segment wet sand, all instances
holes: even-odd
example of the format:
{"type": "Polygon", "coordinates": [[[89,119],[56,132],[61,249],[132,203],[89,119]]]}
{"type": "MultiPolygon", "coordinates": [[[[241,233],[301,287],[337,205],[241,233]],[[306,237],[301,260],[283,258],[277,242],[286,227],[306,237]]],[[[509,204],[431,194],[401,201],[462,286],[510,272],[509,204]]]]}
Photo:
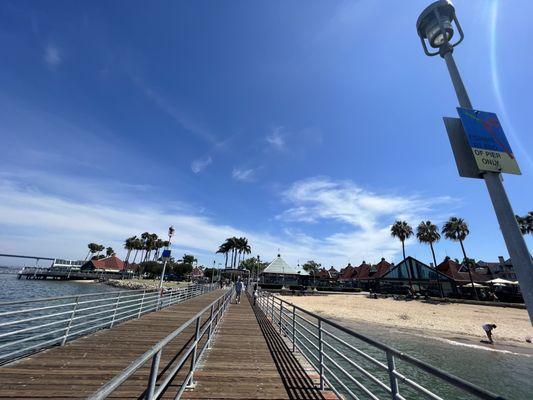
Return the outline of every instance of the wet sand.
{"type": "Polygon", "coordinates": [[[308,310],[333,319],[343,321],[355,329],[357,322],[382,325],[399,329],[426,336],[432,336],[466,345],[485,347],[489,349],[497,349],[529,353],[529,349],[533,349],[533,344],[526,342],[526,338],[533,338],[533,330],[526,310],[520,309],[461,304],[449,303],[440,303],[436,304],[417,300],[406,301],[389,298],[385,299],[370,299],[362,295],[326,295],[322,296],[282,296],[285,300],[308,310]],[[496,344],[492,345],[479,342],[487,339],[481,326],[486,323],[494,323],[498,326],[493,332],[493,338],[496,344]]]}

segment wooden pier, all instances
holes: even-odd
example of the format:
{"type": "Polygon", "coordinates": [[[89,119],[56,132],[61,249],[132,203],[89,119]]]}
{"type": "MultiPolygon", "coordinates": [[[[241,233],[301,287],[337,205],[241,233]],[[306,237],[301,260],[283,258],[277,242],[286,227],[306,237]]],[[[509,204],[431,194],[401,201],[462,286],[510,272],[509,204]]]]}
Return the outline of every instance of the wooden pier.
{"type": "MultiPolygon", "coordinates": [[[[148,349],[197,313],[222,294],[223,290],[217,290],[124,323],[111,329],[100,331],[68,343],[62,347],[55,347],[0,367],[0,399],[61,399],[86,398],[119,373],[148,349]]],[[[201,368],[196,371],[194,376],[195,386],[185,392],[183,398],[196,399],[324,399],[337,398],[328,393],[317,390],[312,378],[294,356],[277,331],[258,308],[253,307],[244,296],[241,304],[232,304],[223,319],[211,349],[207,351],[201,368]]],[[[109,398],[134,399],[143,398],[149,376],[150,366],[146,365],[140,369],[115,391],[109,398]]],[[[158,380],[164,379],[194,333],[192,326],[171,342],[162,354],[158,380]]],[[[179,387],[170,385],[161,398],[173,398],[179,387]]],[[[186,370],[173,377],[176,382],[181,382],[186,370]]]]}

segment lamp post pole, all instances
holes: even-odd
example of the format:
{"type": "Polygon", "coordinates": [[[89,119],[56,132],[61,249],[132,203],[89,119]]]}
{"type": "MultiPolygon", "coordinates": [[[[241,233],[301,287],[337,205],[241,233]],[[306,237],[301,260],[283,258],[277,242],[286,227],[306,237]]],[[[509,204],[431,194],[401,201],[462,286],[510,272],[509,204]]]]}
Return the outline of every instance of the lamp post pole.
{"type": "MultiPolygon", "coordinates": [[[[464,34],[456,16],[454,7],[449,0],[437,0],[426,8],[419,16],[416,26],[425,54],[429,56],[439,55],[445,60],[460,106],[465,109],[474,110],[453,57],[453,50],[464,38],[464,34]],[[454,35],[453,22],[460,36],[459,40],[452,44],[451,40],[454,35]],[[438,49],[431,53],[426,44],[426,39],[432,49],[438,49]]],[[[513,210],[504,188],[500,172],[483,171],[482,173],[505,243],[519,282],[532,324],[533,324],[533,260],[521,233],[513,210]]]]}
{"type": "MultiPolygon", "coordinates": [[[[163,265],[162,273],[161,275],[159,287],[159,297],[161,294],[161,290],[162,290],[165,272],[168,259],[165,259],[163,265]]],[[[168,239],[169,237],[168,244],[169,242],[167,249],[170,249],[171,243],[171,239],[173,235],[175,230],[173,227],[174,226],[170,226],[168,230],[168,239]]]]}

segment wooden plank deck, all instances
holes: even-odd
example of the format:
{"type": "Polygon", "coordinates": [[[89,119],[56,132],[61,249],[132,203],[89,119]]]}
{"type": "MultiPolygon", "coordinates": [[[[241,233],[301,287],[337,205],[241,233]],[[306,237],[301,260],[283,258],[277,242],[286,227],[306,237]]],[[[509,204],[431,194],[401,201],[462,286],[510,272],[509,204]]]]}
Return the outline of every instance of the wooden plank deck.
{"type": "MultiPolygon", "coordinates": [[[[109,330],[103,330],[73,341],[62,347],[55,347],[4,366],[0,368],[0,399],[62,399],[85,398],[96,390],[103,384],[119,373],[135,359],[222,294],[224,290],[216,290],[153,313],[147,314],[138,319],[125,322],[109,330]]],[[[111,397],[133,399],[140,398],[147,386],[150,361],[117,390],[111,397]]],[[[178,358],[181,350],[193,334],[194,324],[168,345],[162,354],[160,368],[160,377],[164,375],[170,364],[178,358]]]]}
{"type": "Polygon", "coordinates": [[[258,307],[253,307],[247,297],[243,296],[241,304],[231,304],[222,321],[212,347],[206,354],[202,367],[195,372],[196,387],[191,391],[186,391],[183,398],[190,399],[295,399],[337,399],[331,392],[321,392],[315,387],[314,382],[297,360],[283,339],[258,307]]]}

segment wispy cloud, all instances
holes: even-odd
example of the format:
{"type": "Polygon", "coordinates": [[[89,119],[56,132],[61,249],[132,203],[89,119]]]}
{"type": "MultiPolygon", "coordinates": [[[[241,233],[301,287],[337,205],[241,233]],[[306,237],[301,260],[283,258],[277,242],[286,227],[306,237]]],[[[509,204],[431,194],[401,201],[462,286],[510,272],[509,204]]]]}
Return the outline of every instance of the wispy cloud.
{"type": "Polygon", "coordinates": [[[276,219],[291,222],[317,223],[321,220],[330,220],[342,223],[348,227],[349,232],[340,229],[321,240],[321,252],[328,254],[333,258],[345,257],[354,258],[364,256],[375,259],[378,254],[389,258],[395,255],[398,250],[397,243],[390,238],[389,227],[395,219],[406,219],[413,223],[431,217],[437,216],[438,212],[437,208],[445,204],[449,206],[454,201],[448,197],[436,197],[406,196],[375,193],[364,189],[350,181],[337,181],[324,177],[318,177],[296,182],[287,190],[283,194],[284,198],[293,206],[279,215],[276,219]]]}
{"type": "Polygon", "coordinates": [[[50,44],[48,44],[44,49],[44,53],[43,57],[45,62],[50,69],[55,69],[61,64],[63,60],[58,47],[54,45],[50,44]]]}
{"type": "Polygon", "coordinates": [[[232,178],[236,180],[246,182],[250,182],[254,180],[255,176],[255,170],[251,168],[249,169],[241,168],[237,168],[237,167],[233,169],[232,174],[232,178]]]}
{"type": "Polygon", "coordinates": [[[266,139],[267,143],[273,148],[279,151],[283,151],[286,147],[286,143],[285,136],[283,132],[284,127],[276,127],[267,135],[265,139],[266,139]]]}
{"type": "Polygon", "coordinates": [[[191,169],[195,174],[199,173],[209,166],[212,162],[212,158],[209,156],[201,158],[194,160],[191,164],[191,169]]]}
{"type": "Polygon", "coordinates": [[[278,248],[289,261],[313,259],[328,265],[344,266],[347,262],[378,261],[381,256],[391,259],[399,252],[399,244],[389,236],[389,225],[394,217],[402,215],[416,216],[421,206],[425,216],[430,216],[435,205],[447,199],[399,198],[371,193],[349,182],[332,181],[326,178],[316,178],[294,183],[283,195],[293,206],[280,215],[280,228],[274,233],[257,230],[244,230],[230,225],[217,223],[214,218],[198,213],[195,207],[181,203],[176,207],[169,208],[168,202],[149,200],[149,191],[119,182],[108,182],[97,185],[73,178],[54,176],[51,180],[62,181],[70,192],[83,193],[92,192],[92,197],[71,196],[53,185],[35,185],[29,176],[0,176],[0,252],[29,253],[45,256],[79,258],[85,256],[86,244],[94,241],[111,246],[123,256],[122,241],[127,237],[149,230],[163,236],[170,223],[176,228],[173,248],[177,251],[189,251],[199,255],[200,262],[212,264],[213,258],[223,259],[213,253],[225,238],[233,236],[244,236],[248,238],[256,254],[267,260],[275,256],[278,248]],[[306,233],[307,222],[321,219],[339,221],[352,229],[336,229],[330,234],[319,236],[306,233]],[[290,227],[283,229],[284,221],[289,221],[290,227]]]}

